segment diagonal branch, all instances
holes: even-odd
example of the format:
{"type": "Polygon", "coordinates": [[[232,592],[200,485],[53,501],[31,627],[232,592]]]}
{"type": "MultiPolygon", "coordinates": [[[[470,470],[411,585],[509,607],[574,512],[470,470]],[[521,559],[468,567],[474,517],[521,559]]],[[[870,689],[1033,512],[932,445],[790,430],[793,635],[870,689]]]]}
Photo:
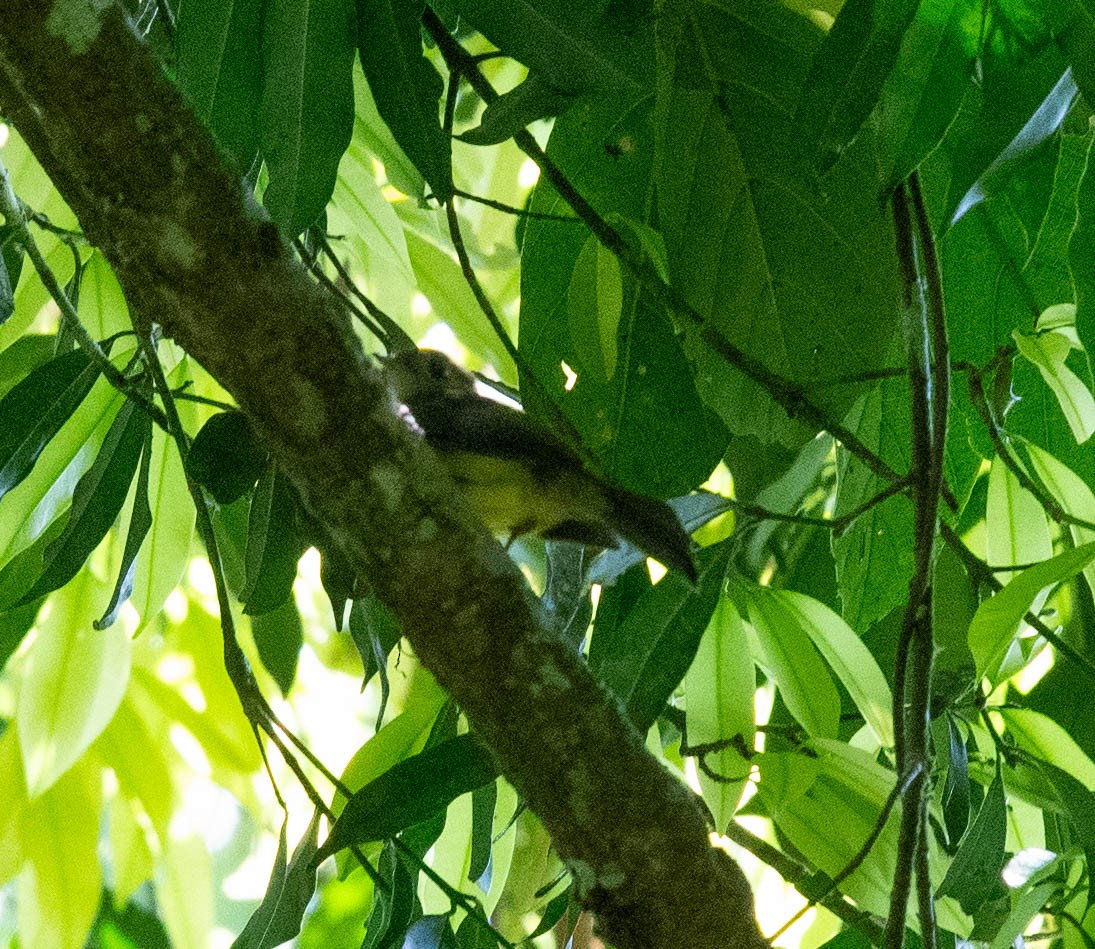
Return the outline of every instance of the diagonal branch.
{"type": "Polygon", "coordinates": [[[646,752],[642,740],[570,647],[542,629],[536,603],[515,567],[471,511],[437,459],[392,410],[391,395],[363,355],[342,307],[298,262],[274,226],[256,211],[239,180],[222,166],[214,144],[113,4],[83,4],[80,16],[57,16],[50,0],[0,0],[0,108],[19,130],[78,217],[88,239],[104,250],[140,323],[158,323],[230,392],[313,515],[354,568],[396,615],[419,657],[457,701],[494,752],[505,774],[546,826],[607,938],[617,946],[759,947],[764,944],[756,928],[750,890],[738,866],[710,844],[705,816],[693,796],[646,752]],[[569,762],[562,782],[556,764],[569,762]]]}

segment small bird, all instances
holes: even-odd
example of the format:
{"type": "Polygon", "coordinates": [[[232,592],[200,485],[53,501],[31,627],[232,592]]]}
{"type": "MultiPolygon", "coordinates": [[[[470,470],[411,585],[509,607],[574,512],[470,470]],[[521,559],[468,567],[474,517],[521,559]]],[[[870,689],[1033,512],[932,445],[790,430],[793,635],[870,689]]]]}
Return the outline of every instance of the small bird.
{"type": "Polygon", "coordinates": [[[610,485],[587,469],[577,455],[557,437],[517,409],[478,394],[473,377],[440,352],[429,350],[404,350],[385,359],[385,373],[398,400],[404,404],[484,522],[494,533],[511,538],[531,532],[551,540],[567,540],[603,548],[618,547],[620,537],[695,582],[696,572],[689,550],[689,537],[667,503],[610,485]]]}

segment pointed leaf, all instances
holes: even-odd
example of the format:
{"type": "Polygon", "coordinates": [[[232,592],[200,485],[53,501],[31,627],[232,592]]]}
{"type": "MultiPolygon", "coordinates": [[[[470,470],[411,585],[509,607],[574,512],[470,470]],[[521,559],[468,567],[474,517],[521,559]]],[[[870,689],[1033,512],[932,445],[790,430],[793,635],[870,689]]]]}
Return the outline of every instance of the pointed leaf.
{"type": "Polygon", "coordinates": [[[757,659],[773,678],[789,710],[811,737],[836,737],[839,723],[840,700],[831,676],[810,638],[785,605],[770,591],[758,588],[748,590],[749,616],[756,635],[759,652],[757,659]]]}
{"type": "Polygon", "coordinates": [[[594,673],[625,705],[632,721],[643,734],[656,719],[692,663],[722,587],[730,552],[727,546],[703,550],[698,558],[699,580],[694,588],[681,576],[671,573],[655,586],[648,589],[614,629],[598,628],[593,641],[601,637],[596,660],[590,659],[594,673]]]}
{"type": "Polygon", "coordinates": [[[278,849],[269,885],[263,900],[233,944],[233,949],[272,949],[298,936],[305,911],[316,887],[316,873],[312,863],[317,847],[319,823],[318,811],[295,850],[291,861],[287,861],[287,843],[284,823],[280,832],[278,849]]]}
{"type": "Polygon", "coordinates": [[[187,99],[224,151],[233,158],[239,174],[245,174],[254,162],[259,142],[257,116],[262,94],[262,36],[263,0],[187,0],[178,9],[176,45],[177,53],[177,81],[187,99]]]}
{"type": "Polygon", "coordinates": [[[29,793],[32,797],[44,793],[82,755],[112,719],[126,689],[130,668],[131,640],[119,625],[97,632],[91,625],[98,598],[104,591],[88,569],[83,571],[70,583],[52,597],[49,614],[39,623],[38,635],[29,654],[18,699],[16,719],[29,793]]]}
{"type": "Polygon", "coordinates": [[[260,114],[262,151],[269,174],[269,184],[262,201],[272,217],[286,235],[294,237],[318,220],[332,194],[339,163],[352,135],[354,111],[352,68],[354,9],[353,0],[272,0],[266,6],[263,25],[264,86],[260,114]]]}
{"type": "Polygon", "coordinates": [[[361,63],[378,110],[399,145],[429,184],[435,198],[444,202],[453,194],[450,145],[440,125],[439,104],[443,83],[435,68],[423,55],[420,20],[425,4],[419,0],[358,0],[358,47],[361,63]]]}
{"type": "Polygon", "coordinates": [[[129,599],[133,590],[137,559],[144,541],[152,526],[152,515],[148,498],[152,448],[153,442],[150,421],[145,430],[131,514],[114,591],[102,617],[93,624],[95,629],[102,630],[114,623],[123,604],[129,599]]]}
{"type": "Polygon", "coordinates": [[[449,740],[398,763],[355,793],[348,802],[315,857],[314,864],[348,846],[386,839],[441,812],[456,797],[489,783],[497,777],[499,771],[489,750],[476,736],[465,734],[449,740]]]}
{"type": "Polygon", "coordinates": [[[252,502],[249,520],[246,559],[247,582],[241,597],[246,606],[245,612],[252,615],[268,612],[282,605],[291,597],[299,559],[303,549],[296,527],[295,510],[295,497],[284,475],[271,464],[260,480],[252,502]]]}
{"type": "Polygon", "coordinates": [[[88,357],[81,351],[77,350],[58,357],[33,371],[22,381],[11,389],[0,402],[0,498],[18,484],[29,474],[42,451],[87,395],[99,374],[98,368],[91,366],[88,357]]]}
{"type": "Polygon", "coordinates": [[[972,915],[987,901],[998,897],[1003,889],[1000,874],[1005,861],[1006,826],[1007,817],[1003,781],[998,770],[990,785],[974,822],[967,833],[938,890],[937,896],[955,896],[965,913],[972,915]]]}
{"type": "Polygon", "coordinates": [[[42,575],[16,605],[22,605],[61,587],[75,576],[108,532],[121,510],[141,456],[142,449],[150,432],[150,419],[134,402],[126,401],[115,419],[95,461],[77,484],[73,493],[71,510],[63,532],[45,551],[42,575]]]}
{"type": "Polygon", "coordinates": [[[834,164],[874,107],[896,61],[905,31],[911,23],[919,4],[915,0],[847,0],[813,63],[795,119],[801,139],[808,147],[807,157],[823,171],[834,164]]]}
{"type": "Polygon", "coordinates": [[[1095,543],[1090,543],[1063,553],[1023,570],[998,593],[980,605],[970,625],[969,642],[976,664],[978,676],[989,674],[996,669],[1010,645],[1019,624],[1041,592],[1072,577],[1095,559],[1095,543]]]}

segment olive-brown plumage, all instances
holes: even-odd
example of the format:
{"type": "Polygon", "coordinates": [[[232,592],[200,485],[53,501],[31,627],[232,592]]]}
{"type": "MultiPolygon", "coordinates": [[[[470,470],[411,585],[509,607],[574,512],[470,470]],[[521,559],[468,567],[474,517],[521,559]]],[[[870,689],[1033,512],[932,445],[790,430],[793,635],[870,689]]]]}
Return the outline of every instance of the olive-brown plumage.
{"type": "Polygon", "coordinates": [[[674,513],[665,502],[639,495],[609,484],[586,469],[579,457],[553,434],[516,409],[477,393],[474,378],[438,351],[412,350],[398,353],[385,360],[385,370],[396,397],[408,408],[431,446],[438,452],[452,475],[489,528],[506,538],[534,532],[548,539],[569,540],[599,547],[616,547],[621,537],[657,560],[695,580],[695,568],[689,552],[689,539],[674,513]]]}

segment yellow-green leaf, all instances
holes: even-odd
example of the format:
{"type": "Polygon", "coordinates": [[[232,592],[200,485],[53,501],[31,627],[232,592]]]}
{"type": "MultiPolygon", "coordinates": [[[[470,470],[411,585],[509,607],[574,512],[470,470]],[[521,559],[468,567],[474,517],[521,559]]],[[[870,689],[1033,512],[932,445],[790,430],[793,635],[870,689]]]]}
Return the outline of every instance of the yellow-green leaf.
{"type": "Polygon", "coordinates": [[[33,798],[48,790],[66,770],[73,765],[110,722],[127,688],[130,666],[131,641],[120,624],[98,632],[91,625],[110,592],[85,568],[69,584],[52,595],[27,658],[16,709],[16,725],[23,757],[29,795],[33,798]]]}

